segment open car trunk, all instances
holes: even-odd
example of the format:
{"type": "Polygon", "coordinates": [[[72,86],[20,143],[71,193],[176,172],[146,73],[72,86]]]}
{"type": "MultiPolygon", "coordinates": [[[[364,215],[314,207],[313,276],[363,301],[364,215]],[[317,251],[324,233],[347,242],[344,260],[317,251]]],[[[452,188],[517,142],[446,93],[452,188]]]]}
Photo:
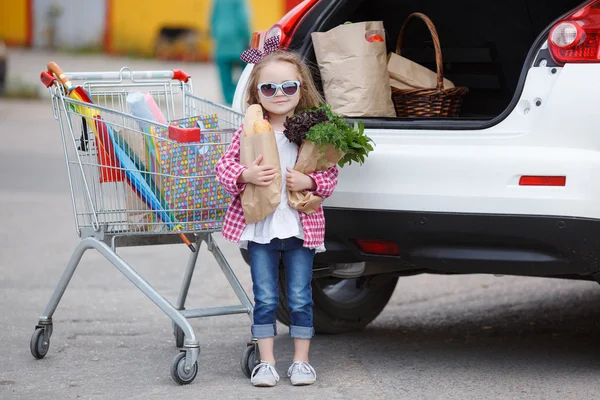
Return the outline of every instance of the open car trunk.
{"type": "MultiPolygon", "coordinates": [[[[512,0],[494,1],[460,0],[450,1],[430,0],[322,0],[311,14],[298,30],[291,47],[304,50],[308,60],[316,65],[316,59],[312,46],[307,46],[309,29],[326,31],[347,21],[357,22],[376,20],[382,20],[386,29],[388,52],[396,50],[396,41],[401,27],[408,15],[414,12],[421,12],[430,17],[435,25],[441,41],[444,71],[444,77],[449,79],[457,86],[466,86],[470,92],[465,96],[459,119],[468,120],[493,120],[509,108],[516,92],[521,90],[519,83],[524,79],[523,68],[530,50],[540,35],[548,30],[554,21],[581,4],[583,0],[512,0]]],[[[405,35],[402,55],[432,70],[436,70],[434,49],[429,31],[421,21],[413,20],[405,35]]],[[[315,80],[320,88],[320,74],[315,67],[315,80]]]]}

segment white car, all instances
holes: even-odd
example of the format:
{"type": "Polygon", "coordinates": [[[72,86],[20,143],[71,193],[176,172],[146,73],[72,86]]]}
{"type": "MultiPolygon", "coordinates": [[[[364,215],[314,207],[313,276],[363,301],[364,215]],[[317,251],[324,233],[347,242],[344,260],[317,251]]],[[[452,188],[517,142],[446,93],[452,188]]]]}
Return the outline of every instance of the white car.
{"type": "MultiPolygon", "coordinates": [[[[437,0],[307,0],[300,4],[265,35],[280,34],[282,43],[315,65],[315,81],[321,82],[309,33],[328,30],[347,21],[383,20],[386,30],[388,51],[395,51],[396,37],[405,18],[413,12],[421,12],[433,19],[442,43],[445,76],[459,86],[469,87],[459,118],[447,119],[360,118],[377,146],[362,166],[343,167],[335,194],[325,202],[327,251],[315,258],[313,289],[315,308],[315,327],[318,332],[340,332],[363,328],[380,313],[393,293],[398,277],[420,273],[459,274],[481,273],[503,275],[540,276],[597,280],[600,269],[600,136],[598,124],[600,120],[600,1],[562,0],[479,1],[463,0],[444,2],[437,0]]],[[[434,55],[428,30],[415,21],[407,33],[402,55],[435,71],[434,55]]],[[[240,78],[233,106],[243,111],[249,65],[240,78]]],[[[282,295],[279,320],[288,324],[287,301],[282,295]]]]}

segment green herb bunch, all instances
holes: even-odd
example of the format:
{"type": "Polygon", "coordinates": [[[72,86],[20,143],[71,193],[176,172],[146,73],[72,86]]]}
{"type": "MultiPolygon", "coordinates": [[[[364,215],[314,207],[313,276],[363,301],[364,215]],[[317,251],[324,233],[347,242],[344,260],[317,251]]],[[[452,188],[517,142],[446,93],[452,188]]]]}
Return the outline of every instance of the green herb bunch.
{"type": "Polygon", "coordinates": [[[350,125],[343,117],[331,111],[330,105],[325,104],[318,107],[314,107],[291,117],[286,118],[284,133],[289,140],[300,146],[306,139],[321,147],[332,145],[335,149],[345,154],[338,163],[339,167],[356,162],[362,165],[369,152],[373,151],[372,140],[364,134],[364,125],[361,121],[350,125]]]}

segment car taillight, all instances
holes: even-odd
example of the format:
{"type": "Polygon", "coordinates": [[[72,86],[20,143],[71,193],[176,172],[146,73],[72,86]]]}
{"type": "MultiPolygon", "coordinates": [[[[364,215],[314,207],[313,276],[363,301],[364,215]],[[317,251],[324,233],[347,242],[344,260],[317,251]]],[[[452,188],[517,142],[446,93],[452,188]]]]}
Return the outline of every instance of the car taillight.
{"type": "Polygon", "coordinates": [[[551,30],[549,34],[549,48],[554,61],[561,65],[568,63],[583,63],[600,62],[600,55],[599,51],[600,39],[600,0],[593,0],[587,2],[582,8],[578,9],[556,24],[551,30]]]}
{"type": "Polygon", "coordinates": [[[566,186],[566,176],[521,176],[519,180],[519,185],[522,186],[562,186],[562,187],[566,186]]]}
{"type": "Polygon", "coordinates": [[[378,240],[372,240],[358,239],[354,241],[362,252],[366,254],[378,255],[391,256],[398,256],[399,252],[398,248],[395,242],[390,241],[378,240]]]}
{"type": "Polygon", "coordinates": [[[284,49],[288,47],[295,31],[299,23],[311,8],[321,0],[304,0],[293,8],[281,19],[267,31],[254,32],[252,39],[252,47],[262,49],[262,46],[265,40],[273,36],[280,36],[280,48],[284,49]]]}

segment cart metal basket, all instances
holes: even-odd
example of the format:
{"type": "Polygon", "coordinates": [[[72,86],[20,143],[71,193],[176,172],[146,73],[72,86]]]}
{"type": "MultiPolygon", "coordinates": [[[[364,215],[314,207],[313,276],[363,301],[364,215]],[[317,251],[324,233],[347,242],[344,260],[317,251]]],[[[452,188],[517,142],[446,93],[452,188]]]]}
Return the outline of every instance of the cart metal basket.
{"type": "MultiPolygon", "coordinates": [[[[172,319],[176,344],[181,349],[171,365],[171,374],[176,383],[185,384],[193,382],[198,370],[199,342],[188,319],[193,318],[244,313],[252,319],[253,305],[211,234],[221,230],[223,218],[229,199],[215,180],[214,165],[231,141],[232,133],[242,124],[243,116],[231,109],[194,95],[191,78],[181,71],[133,71],[125,67],[116,72],[100,72],[64,73],[53,63],[49,63],[50,72],[42,72],[41,80],[49,89],[54,117],[59,125],[70,187],[76,231],[81,238],[35,329],[30,345],[33,356],[41,360],[47,353],[53,328],[52,317],[84,253],[90,249],[96,249],[167,315],[172,319]],[[185,241],[192,249],[176,306],[172,305],[115,252],[118,247],[179,243],[185,241]],[[215,258],[238,298],[241,305],[189,310],[185,309],[186,298],[198,257],[198,251],[203,241],[215,258]]],[[[247,376],[255,361],[248,358],[256,347],[251,340],[244,354],[247,376]]]]}

